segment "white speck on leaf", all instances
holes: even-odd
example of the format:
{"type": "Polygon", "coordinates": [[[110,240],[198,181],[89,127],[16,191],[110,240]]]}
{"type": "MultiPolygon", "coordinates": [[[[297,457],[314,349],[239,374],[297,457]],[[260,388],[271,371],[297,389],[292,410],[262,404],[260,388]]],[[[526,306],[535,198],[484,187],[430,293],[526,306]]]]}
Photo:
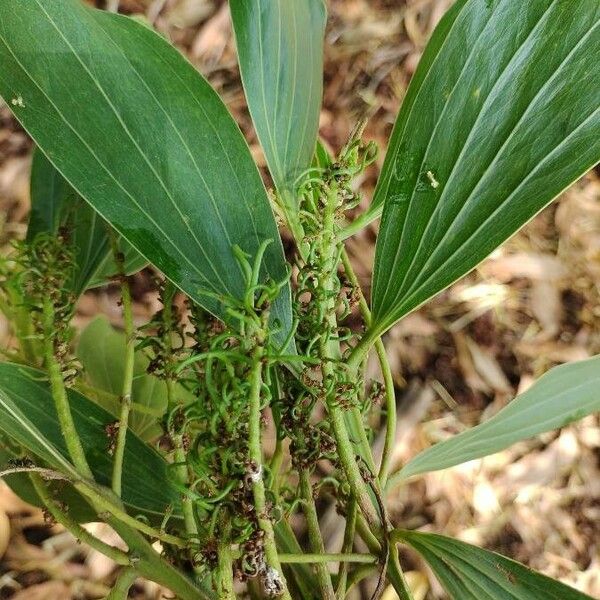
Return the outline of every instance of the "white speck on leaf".
{"type": "Polygon", "coordinates": [[[20,95],[11,100],[11,104],[16,107],[24,108],[25,104],[23,99],[21,95],[20,95]]]}
{"type": "Polygon", "coordinates": [[[426,175],[429,180],[431,187],[434,189],[438,188],[440,184],[439,183],[435,177],[432,171],[427,171],[426,175]]]}

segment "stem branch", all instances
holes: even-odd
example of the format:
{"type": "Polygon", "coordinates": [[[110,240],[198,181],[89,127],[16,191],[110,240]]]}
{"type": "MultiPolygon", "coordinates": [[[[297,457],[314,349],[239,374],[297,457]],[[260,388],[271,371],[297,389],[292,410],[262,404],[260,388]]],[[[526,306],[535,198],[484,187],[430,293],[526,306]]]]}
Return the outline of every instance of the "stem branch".
{"type": "Polygon", "coordinates": [[[121,409],[114,455],[112,478],[112,488],[116,495],[121,496],[123,463],[132,401],[132,390],[135,362],[135,335],[133,317],[133,310],[130,286],[124,274],[122,255],[115,248],[115,260],[119,269],[121,278],[121,293],[123,312],[125,339],[125,360],[121,399],[121,409]]]}
{"type": "Polygon", "coordinates": [[[76,538],[109,558],[119,565],[126,566],[131,565],[131,560],[127,553],[115,547],[103,542],[91,534],[75,521],[64,511],[63,511],[52,497],[42,477],[39,473],[30,473],[30,477],[35,490],[38,495],[54,519],[72,534],[76,538]]]}
{"type": "Polygon", "coordinates": [[[50,298],[45,296],[43,303],[44,356],[46,368],[49,374],[52,396],[54,401],[61,430],[69,455],[75,466],[82,476],[93,480],[93,475],[86,458],[84,450],[74,422],[62,373],[61,367],[55,356],[54,340],[55,318],[54,307],[50,298]]]}
{"type": "Polygon", "coordinates": [[[248,436],[249,456],[255,470],[252,479],[252,486],[257,520],[260,528],[264,534],[264,549],[267,566],[276,571],[279,576],[284,588],[282,596],[283,600],[291,600],[285,581],[278,556],[272,522],[267,513],[265,490],[263,475],[261,436],[261,398],[263,359],[263,350],[260,340],[253,353],[253,364],[250,375],[249,420],[248,436]]]}
{"type": "MultiPolygon", "coordinates": [[[[310,544],[312,549],[316,556],[325,556],[325,549],[320,530],[318,518],[313,496],[313,491],[308,471],[304,468],[300,473],[300,487],[303,500],[303,509],[305,514],[310,544]]],[[[323,600],[335,600],[335,594],[329,570],[326,562],[318,562],[315,569],[323,600]]]]}
{"type": "Polygon", "coordinates": [[[106,600],[127,600],[129,595],[129,591],[134,582],[137,577],[137,572],[132,568],[126,568],[121,570],[112,589],[105,599],[106,600]]]}

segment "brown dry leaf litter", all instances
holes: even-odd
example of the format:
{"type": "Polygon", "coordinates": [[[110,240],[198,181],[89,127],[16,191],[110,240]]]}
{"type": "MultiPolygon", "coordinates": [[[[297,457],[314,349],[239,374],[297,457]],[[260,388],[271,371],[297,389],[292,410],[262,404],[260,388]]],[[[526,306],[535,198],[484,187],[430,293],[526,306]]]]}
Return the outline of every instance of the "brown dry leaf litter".
{"type": "MultiPolygon", "coordinates": [[[[399,465],[421,450],[491,416],[553,365],[600,353],[600,179],[592,172],[486,261],[478,270],[408,317],[385,337],[401,402],[395,456],[399,465]]],[[[505,452],[443,472],[427,475],[394,492],[389,501],[393,518],[404,526],[445,533],[504,553],[593,596],[600,597],[600,429],[597,415],[567,428],[515,446],[505,452]]],[[[370,116],[366,136],[384,147],[404,92],[430,33],[452,0],[331,0],[325,66],[325,93],[320,132],[331,149],[340,149],[357,118],[370,116]]],[[[0,598],[39,599],[101,598],[115,577],[110,561],[83,547],[57,527],[46,528],[41,512],[25,505],[5,488],[0,488],[0,555],[8,530],[3,514],[10,516],[10,539],[0,573],[0,598]]],[[[121,0],[122,12],[143,15],[182,49],[222,95],[244,131],[259,165],[265,163],[250,122],[239,78],[226,4],[221,0],[121,0]]],[[[0,245],[24,235],[29,204],[28,183],[31,144],[3,105],[0,109],[0,245]]],[[[445,598],[444,593],[419,558],[406,551],[403,557],[416,600],[445,598]]],[[[80,304],[76,325],[83,326],[99,311],[120,322],[114,289],[86,295],[80,304]]],[[[361,282],[368,288],[374,253],[375,226],[351,239],[349,245],[361,282]]],[[[147,277],[134,277],[137,318],[142,322],[157,308],[156,295],[150,290],[147,277]]],[[[323,526],[331,550],[339,545],[340,531],[335,511],[324,511],[323,526]]],[[[359,183],[365,194],[363,206],[368,204],[384,154],[359,183]]],[[[167,592],[140,580],[132,591],[135,598],[157,599],[167,592]]],[[[0,344],[9,344],[7,325],[0,315],[0,344]]],[[[93,525],[101,536],[114,536],[106,527],[93,525]]],[[[385,600],[396,598],[393,590],[386,590],[385,600]]],[[[382,450],[382,435],[377,436],[376,449],[382,450]]],[[[375,361],[369,372],[378,377],[375,361]]],[[[368,583],[362,597],[368,598],[368,583]]]]}

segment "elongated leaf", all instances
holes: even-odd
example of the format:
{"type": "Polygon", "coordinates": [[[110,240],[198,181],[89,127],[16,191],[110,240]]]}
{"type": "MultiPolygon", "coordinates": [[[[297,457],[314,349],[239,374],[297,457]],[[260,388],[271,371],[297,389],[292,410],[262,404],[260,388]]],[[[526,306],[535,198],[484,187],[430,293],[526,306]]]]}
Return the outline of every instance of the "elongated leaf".
{"type": "Polygon", "coordinates": [[[402,101],[401,110],[397,118],[389,144],[389,148],[382,171],[380,175],[373,199],[368,209],[345,228],[341,233],[341,237],[346,238],[352,235],[376,219],[380,217],[389,186],[389,179],[394,174],[393,162],[395,158],[393,150],[403,138],[410,134],[406,128],[408,117],[412,114],[413,106],[434,62],[443,48],[447,37],[457,17],[468,0],[457,0],[447,11],[434,31],[420,59],[405,96],[402,101]]]}
{"type": "Polygon", "coordinates": [[[401,532],[401,538],[424,557],[452,600],[542,600],[593,600],[588,596],[570,587],[530,569],[519,563],[500,555],[454,539],[434,534],[428,534],[412,531],[401,532]]]}
{"type": "MultiPolygon", "coordinates": [[[[56,235],[61,227],[66,230],[75,265],[70,285],[77,297],[89,287],[105,284],[117,271],[109,239],[108,225],[91,206],[86,203],[40,151],[36,149],[33,155],[31,178],[31,212],[27,235],[27,240],[32,241],[40,232],[56,235]]],[[[144,267],[147,261],[125,241],[121,239],[120,244],[125,257],[125,274],[132,274],[144,267]]]]}
{"type": "Polygon", "coordinates": [[[323,0],[258,0],[251,2],[244,0],[230,0],[230,4],[244,88],[252,118],[276,186],[283,195],[293,190],[293,185],[300,174],[310,166],[316,143],[323,88],[323,47],[326,12],[323,0]]]}
{"type": "MultiPolygon", "coordinates": [[[[0,363],[0,430],[21,446],[41,459],[51,467],[74,477],[78,476],[69,461],[48,384],[44,372],[10,363],[0,363]]],[[[172,505],[178,510],[180,504],[179,493],[171,484],[167,465],[160,455],[133,434],[128,432],[123,471],[123,501],[131,510],[159,518],[163,516],[167,506],[172,505]]],[[[109,484],[112,471],[112,458],[107,450],[109,441],[104,428],[115,421],[112,415],[74,390],[69,390],[69,399],[76,426],[81,438],[86,456],[99,483],[109,484]]]]}
{"type": "Polygon", "coordinates": [[[600,101],[597,84],[600,74],[600,3],[579,2],[575,11],[570,3],[554,0],[515,2],[511,0],[468,0],[459,4],[441,27],[446,39],[434,38],[438,52],[430,57],[398,119],[376,195],[376,203],[386,201],[377,246],[372,299],[375,328],[379,333],[476,266],[481,261],[568,186],[600,160],[600,101]]]}
{"type": "MultiPolygon", "coordinates": [[[[82,364],[87,381],[93,386],[105,393],[97,397],[98,403],[115,416],[120,412],[120,398],[122,391],[125,365],[126,341],[124,333],[116,331],[105,317],[97,317],[82,332],[78,344],[77,355],[82,364]]],[[[130,421],[131,430],[144,440],[153,439],[163,431],[157,424],[167,409],[167,383],[145,372],[150,361],[140,352],[136,352],[132,393],[133,406],[130,421]]]]}
{"type": "Polygon", "coordinates": [[[77,296],[82,293],[110,251],[110,247],[105,223],[95,211],[81,199],[77,193],[40,151],[36,148],[33,154],[31,177],[31,212],[27,235],[28,241],[32,241],[37,235],[44,233],[56,235],[62,227],[68,235],[68,243],[73,255],[73,272],[69,285],[77,296]]]}
{"type": "Polygon", "coordinates": [[[76,193],[69,184],[37,148],[33,151],[30,185],[31,207],[26,239],[31,242],[38,234],[43,233],[57,234],[64,219],[64,205],[74,201],[76,193]]]}
{"type": "Polygon", "coordinates": [[[543,376],[529,389],[515,398],[510,404],[484,423],[429,448],[412,459],[394,479],[405,478],[418,474],[443,469],[498,452],[517,442],[557,428],[563,427],[588,415],[600,411],[600,355],[591,359],[556,367],[543,376]]]}
{"type": "MultiPolygon", "coordinates": [[[[193,299],[221,318],[228,316],[218,296],[243,297],[244,279],[231,247],[236,245],[253,257],[264,240],[273,240],[265,256],[263,275],[280,281],[287,276],[282,246],[264,185],[237,125],[212,88],[168,42],[148,28],[128,18],[91,9],[76,0],[17,0],[0,4],[0,92],[23,125],[67,181],[144,256],[193,299]]],[[[272,313],[282,324],[281,339],[292,326],[289,287],[276,302],[272,313]]]]}

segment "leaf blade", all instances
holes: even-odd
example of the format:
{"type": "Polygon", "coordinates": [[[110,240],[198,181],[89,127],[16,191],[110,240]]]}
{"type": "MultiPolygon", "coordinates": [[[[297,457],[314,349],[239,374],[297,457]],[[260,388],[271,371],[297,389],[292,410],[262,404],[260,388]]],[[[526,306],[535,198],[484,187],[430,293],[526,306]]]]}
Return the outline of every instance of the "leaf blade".
{"type": "MultiPolygon", "coordinates": [[[[0,429],[8,436],[55,468],[75,478],[80,478],[67,458],[68,454],[62,436],[50,390],[45,374],[39,370],[10,363],[0,363],[0,429]]],[[[123,500],[130,509],[161,519],[168,505],[174,506],[178,514],[180,506],[180,493],[171,485],[167,464],[160,455],[129,431],[125,450],[123,488],[123,500]]],[[[100,484],[110,485],[112,470],[112,459],[109,455],[105,426],[114,422],[114,417],[99,406],[71,388],[68,392],[73,417],[93,473],[100,484]]]]}
{"type": "Polygon", "coordinates": [[[293,190],[294,182],[310,165],[315,149],[323,87],[323,47],[326,12],[323,0],[305,0],[301,2],[288,2],[284,0],[259,0],[255,2],[232,0],[230,4],[243,83],[251,115],[277,189],[282,193],[293,190]],[[257,65],[260,69],[260,77],[256,77],[257,65]]]}
{"type": "MultiPolygon", "coordinates": [[[[73,255],[74,268],[68,284],[77,298],[88,288],[106,284],[117,273],[109,237],[109,225],[76,192],[37,147],[33,154],[31,174],[31,211],[26,240],[31,243],[37,235],[45,233],[56,236],[62,227],[67,233],[67,243],[73,255]]],[[[148,263],[121,237],[118,242],[124,254],[125,274],[130,275],[142,269],[148,263]]]]}
{"type": "MultiPolygon", "coordinates": [[[[125,335],[113,328],[105,317],[96,317],[81,333],[77,347],[77,355],[84,369],[85,377],[94,388],[107,392],[110,396],[110,401],[98,397],[98,403],[116,417],[120,410],[120,397],[122,390],[126,349],[125,335]]],[[[163,416],[167,407],[167,383],[147,373],[148,360],[139,350],[135,356],[134,375],[131,398],[133,404],[130,419],[130,429],[142,439],[146,440],[155,433],[159,418],[163,416]],[[148,409],[147,413],[139,412],[138,406],[148,409]]]]}
{"type": "Polygon", "coordinates": [[[398,537],[411,546],[425,558],[452,599],[461,600],[537,600],[542,597],[551,600],[593,600],[588,596],[557,581],[534,571],[517,562],[500,555],[454,539],[439,535],[414,531],[399,531],[398,537]]]}
{"type": "Polygon", "coordinates": [[[600,410],[600,397],[597,392],[600,381],[600,356],[588,360],[565,364],[552,369],[489,420],[423,451],[405,465],[392,480],[397,481],[423,473],[444,469],[500,451],[517,442],[566,425],[600,410]]]}
{"type": "Polygon", "coordinates": [[[429,75],[405,115],[401,112],[398,122],[402,132],[394,137],[376,196],[385,200],[374,273],[373,308],[376,331],[384,331],[396,321],[468,272],[587,170],[600,161],[600,109],[593,81],[600,73],[600,7],[588,3],[575,15],[570,15],[565,4],[551,0],[541,0],[523,5],[504,0],[469,0],[460,6],[441,50],[431,65],[429,75]]]}
{"type": "MultiPolygon", "coordinates": [[[[287,275],[282,247],[265,189],[241,133],[217,94],[186,60],[159,35],[130,19],[90,9],[75,0],[61,0],[48,4],[37,1],[18,0],[9,7],[0,6],[0,55],[4,66],[0,74],[0,93],[8,99],[19,96],[22,106],[11,105],[17,117],[69,183],[144,256],[193,299],[224,320],[227,315],[221,302],[205,292],[243,298],[243,280],[231,247],[236,244],[253,257],[265,239],[274,240],[267,250],[262,276],[282,281],[287,275]]],[[[281,340],[292,325],[289,286],[276,301],[273,312],[282,324],[281,340]]]]}

